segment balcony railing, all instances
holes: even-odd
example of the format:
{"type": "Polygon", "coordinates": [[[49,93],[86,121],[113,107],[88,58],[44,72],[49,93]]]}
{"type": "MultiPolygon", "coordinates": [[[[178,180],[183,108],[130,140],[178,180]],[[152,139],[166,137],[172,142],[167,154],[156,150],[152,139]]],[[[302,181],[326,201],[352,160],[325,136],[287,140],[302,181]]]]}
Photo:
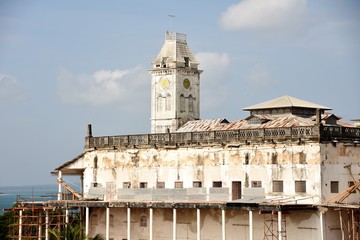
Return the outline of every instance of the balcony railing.
{"type": "Polygon", "coordinates": [[[360,128],[355,128],[336,126],[307,126],[309,127],[304,127],[253,129],[229,130],[176,133],[166,133],[131,135],[116,136],[86,137],[85,149],[96,148],[114,148],[134,146],[145,146],[152,145],[156,146],[198,144],[212,144],[235,143],[248,142],[271,141],[294,140],[306,140],[321,141],[342,140],[346,139],[349,140],[360,141],[360,128]]]}

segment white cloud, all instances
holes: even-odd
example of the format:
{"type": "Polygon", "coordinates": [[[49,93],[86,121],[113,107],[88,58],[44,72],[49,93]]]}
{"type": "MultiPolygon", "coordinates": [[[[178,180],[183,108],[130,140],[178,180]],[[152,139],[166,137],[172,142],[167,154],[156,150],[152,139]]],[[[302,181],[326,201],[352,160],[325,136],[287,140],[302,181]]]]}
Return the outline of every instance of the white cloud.
{"type": "Polygon", "coordinates": [[[201,76],[201,107],[205,109],[215,108],[222,105],[221,104],[226,101],[228,91],[226,87],[226,79],[227,79],[230,61],[229,57],[227,53],[205,52],[200,52],[195,55],[196,59],[200,62],[200,69],[205,70],[201,76]]]}
{"type": "Polygon", "coordinates": [[[3,74],[0,73],[0,103],[5,102],[17,102],[22,100],[25,99],[25,93],[23,88],[20,84],[15,78],[15,77],[3,74]]]}
{"type": "Polygon", "coordinates": [[[269,30],[281,29],[286,30],[292,30],[300,25],[305,18],[306,6],[306,0],[242,0],[238,4],[230,6],[226,11],[222,13],[220,20],[220,26],[226,30],[260,30],[264,29],[269,30]]]}
{"type": "Polygon", "coordinates": [[[130,106],[135,102],[145,96],[150,95],[145,91],[151,91],[147,89],[150,85],[150,76],[145,69],[137,66],[136,68],[123,70],[101,70],[97,71],[92,74],[86,74],[76,75],[67,70],[62,70],[58,77],[58,94],[62,102],[70,104],[80,104],[93,106],[118,105],[130,106]]]}
{"type": "Polygon", "coordinates": [[[246,77],[247,81],[248,81],[255,85],[259,87],[268,87],[271,85],[276,84],[279,82],[275,80],[274,80],[269,69],[265,65],[261,64],[255,64],[250,70],[246,77]]]}

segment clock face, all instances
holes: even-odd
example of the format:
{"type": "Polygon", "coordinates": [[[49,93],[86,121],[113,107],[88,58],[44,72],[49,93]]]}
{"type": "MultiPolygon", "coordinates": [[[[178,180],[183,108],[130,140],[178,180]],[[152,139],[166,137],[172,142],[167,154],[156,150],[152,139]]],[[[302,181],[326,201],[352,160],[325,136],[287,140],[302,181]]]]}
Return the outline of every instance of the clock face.
{"type": "Polygon", "coordinates": [[[186,78],[185,78],[183,82],[183,85],[185,89],[189,89],[190,87],[190,80],[186,78]]]}
{"type": "Polygon", "coordinates": [[[163,90],[164,88],[164,90],[168,88],[170,83],[169,84],[169,80],[167,78],[163,78],[160,80],[160,84],[162,88],[163,90]]]}

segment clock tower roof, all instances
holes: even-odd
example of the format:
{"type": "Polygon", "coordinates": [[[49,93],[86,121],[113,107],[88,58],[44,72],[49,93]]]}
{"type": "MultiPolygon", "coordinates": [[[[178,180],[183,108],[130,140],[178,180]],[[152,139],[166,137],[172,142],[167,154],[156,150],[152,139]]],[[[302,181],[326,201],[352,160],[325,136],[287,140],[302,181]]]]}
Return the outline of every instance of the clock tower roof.
{"type": "Polygon", "coordinates": [[[165,41],[159,53],[153,62],[153,69],[170,68],[174,68],[181,67],[185,68],[198,69],[199,62],[195,58],[192,52],[187,44],[186,38],[186,34],[170,32],[166,32],[165,41]]]}

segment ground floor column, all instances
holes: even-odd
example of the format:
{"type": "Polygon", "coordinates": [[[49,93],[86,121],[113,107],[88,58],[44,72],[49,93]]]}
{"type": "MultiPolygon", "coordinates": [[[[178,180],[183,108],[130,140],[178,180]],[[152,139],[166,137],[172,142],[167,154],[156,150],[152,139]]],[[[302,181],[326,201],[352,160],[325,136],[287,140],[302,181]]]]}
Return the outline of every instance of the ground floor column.
{"type": "Polygon", "coordinates": [[[278,239],[281,240],[282,240],[282,212],[280,211],[278,211],[278,239]]]}
{"type": "Polygon", "coordinates": [[[175,207],[173,210],[173,240],[176,240],[177,238],[177,219],[176,212],[177,214],[175,207]]]}
{"type": "Polygon", "coordinates": [[[49,214],[48,210],[46,210],[45,223],[45,240],[49,240],[49,214]]]}
{"type": "Polygon", "coordinates": [[[150,234],[149,239],[152,240],[153,240],[153,208],[150,208],[149,211],[149,216],[150,214],[149,219],[150,217],[149,222],[150,227],[149,225],[150,230],[149,228],[150,233],[148,234],[150,234]]]}
{"type": "Polygon", "coordinates": [[[325,240],[324,237],[324,222],[323,220],[324,214],[321,210],[320,212],[320,240],[325,240]]]}
{"type": "Polygon", "coordinates": [[[201,234],[200,230],[201,232],[200,223],[200,210],[199,208],[195,209],[197,210],[197,240],[201,240],[201,234]]]}
{"type": "Polygon", "coordinates": [[[108,207],[106,207],[106,230],[105,239],[108,240],[109,240],[109,234],[110,218],[110,208],[108,207]]]}
{"type": "Polygon", "coordinates": [[[22,238],[22,222],[23,218],[22,220],[23,210],[20,210],[19,213],[19,229],[18,231],[20,232],[18,232],[19,238],[17,239],[21,240],[22,238]]]}
{"type": "Polygon", "coordinates": [[[252,210],[249,210],[249,240],[253,240],[253,214],[252,210]]]}
{"type": "Polygon", "coordinates": [[[131,210],[129,206],[127,209],[127,240],[131,240],[131,210]]]}
{"type": "Polygon", "coordinates": [[[222,209],[222,240],[226,240],[226,227],[225,216],[226,218],[225,213],[225,209],[222,209]]]}
{"type": "Polygon", "coordinates": [[[85,210],[85,236],[88,237],[89,233],[89,207],[86,207],[85,210]]]}

